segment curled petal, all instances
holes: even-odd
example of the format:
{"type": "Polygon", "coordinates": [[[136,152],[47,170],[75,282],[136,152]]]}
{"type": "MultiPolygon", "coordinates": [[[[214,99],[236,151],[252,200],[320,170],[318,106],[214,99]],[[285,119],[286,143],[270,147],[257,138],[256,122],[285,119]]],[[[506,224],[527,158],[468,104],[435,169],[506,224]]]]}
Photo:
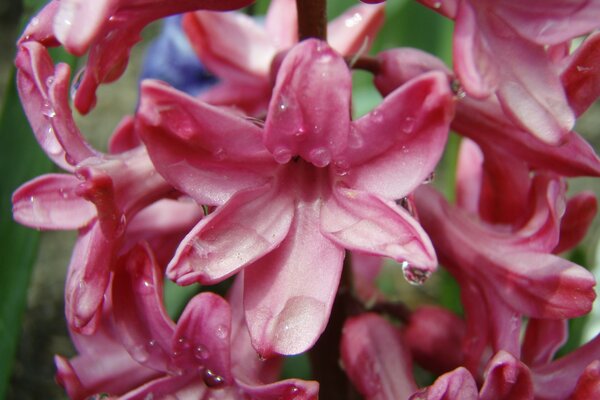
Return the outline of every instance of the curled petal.
{"type": "Polygon", "coordinates": [[[321,212],[321,231],[339,245],[352,250],[390,257],[400,262],[408,262],[405,268],[414,270],[419,276],[428,277],[437,266],[437,261],[433,247],[427,236],[418,223],[405,210],[391,202],[383,200],[374,195],[349,189],[338,188],[333,191],[333,195],[325,202],[321,212]]]}
{"type": "Polygon", "coordinates": [[[352,123],[347,150],[341,159],[349,164],[350,168],[344,179],[350,187],[378,194],[389,199],[399,199],[408,195],[430,175],[440,158],[445,145],[453,112],[453,104],[452,97],[446,77],[442,73],[434,72],[418,78],[401,87],[386,97],[382,104],[370,113],[352,123]]]}
{"type": "Polygon", "coordinates": [[[521,399],[525,400],[534,398],[533,384],[530,371],[525,365],[509,353],[502,351],[496,354],[489,362],[485,372],[484,371],[485,381],[480,391],[480,400],[502,400],[521,399]]]}
{"type": "Polygon", "coordinates": [[[297,354],[307,350],[314,344],[326,326],[340,278],[344,251],[321,234],[319,227],[319,216],[320,203],[309,204],[300,203],[297,207],[292,225],[286,238],[278,247],[244,270],[244,304],[246,312],[246,319],[254,347],[264,358],[276,354],[297,354]]]}
{"type": "Polygon", "coordinates": [[[27,226],[39,229],[64,230],[77,229],[87,226],[96,215],[96,210],[93,204],[82,198],[77,193],[77,186],[81,181],[72,175],[62,174],[48,174],[39,177],[23,185],[15,191],[12,198],[13,206],[13,216],[16,221],[27,226]]]}
{"type": "Polygon", "coordinates": [[[600,63],[600,33],[596,32],[587,37],[577,50],[572,55],[566,68],[561,72],[561,81],[564,87],[570,106],[578,117],[586,111],[598,98],[600,94],[600,71],[598,70],[600,63]]]}
{"type": "Polygon", "coordinates": [[[469,371],[462,367],[459,368],[438,377],[432,385],[412,395],[408,400],[479,400],[477,386],[475,380],[469,371]]]}
{"type": "Polygon", "coordinates": [[[578,381],[574,391],[569,400],[583,400],[592,399],[600,397],[600,360],[595,360],[587,366],[578,381]]]}
{"type": "Polygon", "coordinates": [[[561,220],[560,231],[560,237],[559,242],[552,252],[557,254],[571,249],[580,243],[589,229],[597,213],[598,206],[595,194],[592,192],[582,192],[569,199],[567,203],[565,213],[561,220]]]}
{"type": "Polygon", "coordinates": [[[265,126],[264,143],[279,163],[286,163],[296,154],[318,167],[325,167],[346,148],[350,119],[351,74],[343,58],[323,42],[316,39],[308,39],[295,46],[285,57],[278,72],[272,98],[270,102],[265,126]]]}
{"type": "Polygon", "coordinates": [[[456,200],[457,206],[466,211],[475,215],[479,215],[479,206],[482,189],[484,156],[479,146],[473,141],[468,138],[462,138],[460,145],[457,163],[456,182],[456,200]]]}
{"type": "Polygon", "coordinates": [[[292,222],[293,214],[293,199],[279,192],[277,187],[269,186],[237,192],[228,202],[198,224],[183,240],[168,268],[167,273],[171,278],[181,284],[189,284],[196,281],[204,283],[213,283],[224,279],[276,248],[286,236],[292,222]]]}
{"type": "Polygon", "coordinates": [[[412,374],[410,356],[406,348],[399,331],[383,318],[375,314],[370,313],[348,319],[344,325],[342,333],[341,350],[343,365],[351,381],[362,395],[368,400],[388,400],[407,399],[417,389],[412,374]]]}
{"type": "Polygon", "coordinates": [[[540,366],[550,362],[558,350],[566,341],[568,337],[568,329],[567,320],[535,319],[531,318],[528,322],[522,348],[522,358],[523,362],[532,367],[540,366]]]}
{"type": "Polygon", "coordinates": [[[47,47],[59,46],[59,44],[53,32],[53,23],[61,1],[56,0],[52,0],[42,8],[40,12],[34,17],[31,20],[24,30],[17,43],[20,44],[29,41],[37,42],[47,47]]]}
{"type": "Polygon", "coordinates": [[[178,189],[194,198],[200,204],[216,205],[225,203],[232,194],[245,188],[261,186],[272,176],[274,165],[271,155],[266,151],[261,142],[262,131],[250,121],[215,107],[198,101],[193,98],[157,82],[147,81],[142,84],[141,104],[138,111],[140,134],[156,167],[165,178],[178,189]]]}

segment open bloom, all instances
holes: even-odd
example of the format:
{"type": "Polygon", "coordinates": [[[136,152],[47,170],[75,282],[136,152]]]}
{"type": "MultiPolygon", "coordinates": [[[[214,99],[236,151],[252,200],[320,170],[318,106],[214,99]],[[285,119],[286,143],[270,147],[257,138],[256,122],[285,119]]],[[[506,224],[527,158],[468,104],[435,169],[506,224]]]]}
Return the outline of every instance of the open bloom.
{"type": "MultiPolygon", "coordinates": [[[[297,12],[294,0],[273,0],[265,17],[264,26],[260,26],[255,19],[240,13],[195,12],[187,14],[184,18],[184,28],[192,45],[207,68],[220,78],[219,83],[201,95],[201,99],[211,104],[235,106],[250,114],[257,115],[265,112],[270,98],[273,81],[271,69],[280,61],[278,53],[286,51],[297,42],[297,12]]],[[[330,22],[327,28],[329,44],[339,53],[346,56],[363,51],[367,51],[382,23],[384,10],[383,6],[358,5],[349,9],[343,14],[330,22]]]]}
{"type": "Polygon", "coordinates": [[[443,1],[421,0],[420,2],[455,20],[455,26],[453,50],[456,73],[467,93],[475,97],[482,98],[495,93],[508,117],[546,142],[557,144],[572,129],[575,119],[561,84],[558,69],[552,61],[551,49],[555,46],[562,46],[577,37],[591,32],[600,25],[600,5],[597,1],[579,0],[528,1],[526,5],[516,0],[447,0],[443,1]]]}
{"type": "Polygon", "coordinates": [[[453,107],[452,94],[443,74],[427,74],[392,93],[371,113],[355,121],[350,120],[350,73],[344,59],[323,42],[311,38],[294,47],[282,62],[264,129],[243,117],[198,101],[159,83],[143,83],[139,118],[141,135],[159,172],[178,189],[190,195],[199,203],[220,206],[190,232],[180,246],[167,271],[168,275],[180,284],[219,282],[243,269],[246,319],[255,348],[265,357],[274,353],[292,354],[304,351],[314,343],[326,325],[340,276],[345,249],[391,257],[403,263],[407,279],[416,282],[423,281],[438,264],[431,244],[417,222],[393,201],[409,195],[432,171],[444,146],[453,107]]]}

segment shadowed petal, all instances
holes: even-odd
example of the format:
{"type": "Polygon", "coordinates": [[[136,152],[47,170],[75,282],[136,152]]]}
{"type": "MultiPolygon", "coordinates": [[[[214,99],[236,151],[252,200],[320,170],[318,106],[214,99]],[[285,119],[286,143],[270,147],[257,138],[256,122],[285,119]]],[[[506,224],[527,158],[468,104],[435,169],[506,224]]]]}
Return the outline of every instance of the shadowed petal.
{"type": "Polygon", "coordinates": [[[472,375],[464,367],[460,367],[438,377],[432,385],[412,395],[409,399],[412,400],[479,400],[477,385],[472,375]]]}
{"type": "Polygon", "coordinates": [[[390,400],[407,399],[417,388],[412,375],[410,355],[407,350],[398,330],[380,316],[368,313],[347,320],[342,331],[341,352],[344,367],[349,377],[360,393],[368,400],[390,400]]]}
{"type": "Polygon", "coordinates": [[[596,197],[593,192],[583,192],[574,196],[568,200],[565,213],[561,219],[560,232],[560,236],[559,243],[552,251],[557,254],[574,248],[582,240],[589,229],[596,215],[598,208],[596,197]]]}
{"type": "Polygon", "coordinates": [[[558,350],[566,341],[568,337],[568,320],[533,319],[533,318],[528,321],[522,348],[522,361],[531,367],[540,366],[549,363],[553,358],[558,350]]]}
{"type": "Polygon", "coordinates": [[[485,381],[480,391],[480,400],[506,400],[519,399],[526,400],[534,398],[532,378],[528,368],[508,352],[500,351],[490,361],[484,373],[485,381]]]}

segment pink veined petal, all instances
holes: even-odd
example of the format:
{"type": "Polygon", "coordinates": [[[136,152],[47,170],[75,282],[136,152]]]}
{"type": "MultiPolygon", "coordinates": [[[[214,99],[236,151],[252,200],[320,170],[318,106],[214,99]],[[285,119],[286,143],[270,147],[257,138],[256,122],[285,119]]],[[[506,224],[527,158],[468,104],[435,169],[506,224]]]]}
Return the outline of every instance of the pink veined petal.
{"type": "Polygon", "coordinates": [[[162,272],[153,259],[150,248],[140,246],[133,249],[124,259],[123,264],[116,269],[112,287],[112,298],[115,305],[113,312],[113,322],[115,334],[134,360],[143,365],[161,372],[171,371],[174,373],[179,371],[178,367],[172,361],[171,345],[175,329],[175,325],[168,316],[163,304],[162,272]]]}
{"type": "Polygon", "coordinates": [[[432,72],[416,79],[401,87],[386,97],[381,105],[367,115],[352,123],[348,147],[340,159],[350,165],[347,175],[342,178],[352,188],[378,194],[387,199],[399,199],[408,195],[430,175],[440,158],[446,142],[453,111],[453,100],[446,77],[438,72],[432,72]]]}
{"type": "Polygon", "coordinates": [[[582,0],[534,0],[524,4],[518,1],[510,0],[500,0],[494,6],[494,12],[506,21],[525,38],[542,45],[548,45],[557,44],[586,34],[600,27],[600,5],[596,1],[582,0]]]}
{"type": "Polygon", "coordinates": [[[480,199],[482,188],[484,155],[480,148],[475,142],[468,138],[463,138],[460,143],[459,152],[457,163],[456,182],[456,203],[458,207],[474,215],[479,215],[479,210],[480,199]]]}
{"type": "Polygon", "coordinates": [[[270,154],[266,151],[261,142],[262,131],[250,121],[215,107],[198,101],[158,82],[146,81],[142,86],[141,104],[138,110],[139,132],[155,165],[166,180],[178,189],[194,198],[200,204],[216,205],[225,203],[236,191],[264,185],[272,175],[275,165],[270,154]]]}
{"type": "Polygon", "coordinates": [[[565,213],[562,218],[560,228],[560,238],[558,244],[552,251],[557,254],[572,249],[582,240],[589,229],[597,213],[598,207],[596,196],[593,192],[588,191],[577,194],[568,200],[565,213]]]}
{"type": "Polygon", "coordinates": [[[522,347],[522,361],[531,367],[541,366],[551,362],[557,351],[566,341],[568,337],[568,327],[567,320],[541,319],[530,318],[528,322],[522,347]]]}
{"type": "Polygon", "coordinates": [[[290,50],[285,57],[278,72],[272,98],[270,102],[264,132],[264,143],[278,163],[286,163],[296,154],[318,167],[325,167],[345,149],[347,143],[350,119],[351,74],[343,58],[333,50],[326,43],[316,39],[307,39],[290,50]]]}
{"type": "Polygon", "coordinates": [[[296,207],[294,220],[286,238],[277,248],[244,270],[244,302],[247,323],[254,347],[264,357],[270,357],[276,353],[289,355],[304,352],[314,344],[326,326],[340,278],[344,254],[343,250],[321,234],[319,226],[320,200],[312,203],[299,202],[296,207]]]}
{"type": "Polygon", "coordinates": [[[385,5],[367,5],[361,4],[350,8],[341,15],[337,17],[328,24],[328,41],[333,49],[345,56],[350,56],[360,52],[368,52],[368,51],[384,21],[384,15],[385,5]]]}
{"type": "Polygon", "coordinates": [[[375,314],[367,313],[347,320],[342,331],[341,352],[343,365],[351,381],[366,400],[388,400],[407,399],[417,388],[412,375],[412,363],[408,351],[399,331],[383,318],[375,314]]]}
{"type": "Polygon", "coordinates": [[[390,201],[385,201],[374,195],[364,192],[339,187],[334,189],[332,195],[324,204],[321,211],[321,232],[335,243],[342,247],[375,255],[387,256],[403,263],[403,272],[410,283],[422,283],[437,267],[437,259],[432,245],[428,237],[421,227],[410,215],[407,211],[390,201]]]}
{"type": "Polygon", "coordinates": [[[13,209],[13,217],[17,222],[36,229],[63,230],[79,229],[89,224],[96,215],[96,210],[93,204],[82,198],[77,193],[77,186],[81,181],[72,175],[62,174],[45,174],[21,186],[12,195],[13,209]]]}
{"type": "Polygon", "coordinates": [[[269,84],[256,80],[253,83],[249,84],[226,80],[218,82],[198,95],[198,99],[207,103],[218,106],[231,107],[235,110],[239,109],[248,115],[260,115],[265,113],[268,106],[268,100],[271,94],[271,89],[269,84]]]}
{"type": "Polygon", "coordinates": [[[403,333],[405,341],[415,362],[424,368],[437,374],[441,374],[454,369],[461,365],[463,357],[461,346],[465,337],[465,324],[462,319],[450,311],[442,307],[425,305],[418,308],[412,313],[403,333]]]}
{"type": "Polygon", "coordinates": [[[182,242],[167,269],[168,276],[180,284],[189,284],[197,281],[206,284],[218,282],[232,275],[242,268],[258,259],[274,249],[283,241],[289,231],[293,216],[293,199],[285,193],[281,193],[277,185],[274,184],[238,192],[230,198],[228,202],[194,227],[182,242]]]}
{"type": "Polygon", "coordinates": [[[577,381],[588,365],[589,365],[600,358],[600,336],[596,336],[594,339],[570,353],[547,364],[532,368],[533,378],[536,395],[536,399],[545,400],[558,400],[567,398],[573,391],[576,387],[577,381]]]}
{"type": "Polygon", "coordinates": [[[580,116],[597,100],[600,95],[600,71],[598,66],[600,65],[600,33],[596,32],[587,37],[584,41],[571,56],[568,64],[561,74],[561,81],[564,87],[569,104],[576,116],[580,116]]]}
{"type": "Polygon", "coordinates": [[[508,352],[500,351],[489,362],[484,373],[485,381],[480,391],[480,400],[513,400],[511,399],[533,400],[534,394],[532,379],[529,369],[521,362],[508,352]]]}
{"type": "Polygon", "coordinates": [[[268,83],[271,61],[275,55],[277,49],[267,31],[247,15],[240,13],[231,13],[199,11],[185,15],[183,22],[183,26],[192,46],[207,69],[221,78],[239,83],[256,84],[257,79],[268,83]]]}
{"type": "Polygon", "coordinates": [[[479,400],[477,385],[474,378],[468,370],[462,367],[459,367],[454,370],[444,374],[437,378],[432,385],[419,391],[411,396],[408,400],[479,400]]]}
{"type": "Polygon", "coordinates": [[[188,303],[177,323],[172,342],[173,356],[175,363],[185,371],[196,370],[200,367],[204,366],[203,376],[207,384],[213,384],[217,387],[233,384],[233,376],[231,370],[231,344],[230,340],[231,330],[231,311],[229,305],[224,299],[213,293],[207,292],[196,295],[188,303]]]}
{"type": "Polygon", "coordinates": [[[599,398],[600,396],[600,360],[595,360],[586,367],[578,381],[574,391],[569,399],[570,400],[585,400],[599,398]]]}
{"type": "Polygon", "coordinates": [[[68,270],[65,292],[65,314],[70,327],[73,331],[86,334],[90,334],[94,332],[100,317],[105,294],[109,284],[110,274],[115,256],[116,241],[105,237],[98,223],[93,221],[90,225],[81,230],[73,251],[68,270]]]}
{"type": "Polygon", "coordinates": [[[133,149],[141,145],[142,143],[135,129],[135,118],[129,114],[121,120],[109,139],[108,147],[111,154],[116,154],[125,152],[133,149]]]}
{"type": "Polygon", "coordinates": [[[454,68],[458,78],[468,94],[478,99],[483,99],[489,96],[496,90],[499,78],[498,73],[498,66],[493,59],[493,50],[487,40],[487,35],[481,31],[481,24],[478,18],[477,11],[469,0],[460,0],[458,4],[455,20],[455,27],[453,39],[453,52],[454,68]]]}
{"type": "Polygon", "coordinates": [[[163,399],[165,400],[172,396],[178,399],[208,400],[207,397],[212,391],[205,386],[197,374],[184,374],[182,375],[167,375],[151,381],[119,397],[118,400],[132,400],[163,399]]]}
{"type": "Polygon", "coordinates": [[[297,10],[295,0],[273,0],[270,3],[265,19],[265,28],[267,33],[277,49],[287,49],[293,46],[298,40],[298,33],[297,10]]]}
{"type": "Polygon", "coordinates": [[[280,381],[274,383],[254,386],[248,385],[240,381],[236,383],[242,391],[251,398],[266,400],[314,400],[318,399],[319,383],[315,381],[305,381],[298,379],[289,379],[280,381]]]}

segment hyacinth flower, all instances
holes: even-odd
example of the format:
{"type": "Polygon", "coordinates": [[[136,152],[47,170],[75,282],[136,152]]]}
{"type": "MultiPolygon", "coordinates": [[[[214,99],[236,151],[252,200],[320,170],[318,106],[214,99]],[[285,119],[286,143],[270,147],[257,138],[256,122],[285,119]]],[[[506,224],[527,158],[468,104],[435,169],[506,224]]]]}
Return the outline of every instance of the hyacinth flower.
{"type": "MultiPolygon", "coordinates": [[[[21,186],[13,195],[13,216],[18,222],[37,229],[64,230],[78,229],[79,233],[69,268],[65,293],[67,318],[72,328],[89,333],[93,332],[100,316],[101,306],[114,262],[120,250],[133,246],[129,240],[160,235],[160,230],[145,232],[145,236],[126,237],[127,226],[140,211],[173,193],[173,189],[155,170],[144,147],[138,146],[119,154],[102,154],[88,145],[75,124],[68,104],[69,86],[69,67],[63,64],[54,66],[45,48],[38,43],[31,42],[21,45],[16,62],[19,68],[17,83],[26,113],[41,146],[52,160],[67,173],[63,174],[54,173],[41,176],[21,186]]],[[[201,208],[192,203],[181,204],[175,203],[161,205],[196,221],[202,216],[201,208]]],[[[127,147],[125,137],[130,135],[131,124],[125,123],[118,128],[114,147],[127,147]]],[[[174,217],[164,230],[172,233],[191,224],[174,217]]],[[[137,223],[140,227],[147,217],[143,216],[137,223]]],[[[161,223],[155,219],[157,228],[161,223]]]]}
{"type": "Polygon", "coordinates": [[[391,257],[404,263],[407,279],[418,282],[424,280],[437,264],[433,250],[417,222],[392,201],[406,196],[430,174],[445,142],[452,113],[452,95],[444,76],[436,73],[426,75],[390,94],[383,103],[369,114],[355,121],[350,120],[350,72],[343,58],[323,42],[313,39],[301,42],[288,53],[280,68],[264,128],[243,117],[198,101],[159,83],[144,82],[138,115],[141,135],[158,170],[173,186],[194,198],[199,204],[218,205],[217,209],[193,229],[184,240],[167,269],[168,276],[179,284],[201,283],[213,284],[243,270],[246,319],[255,348],[264,356],[299,353],[311,347],[325,327],[339,280],[345,249],[391,257]],[[397,179],[397,170],[411,171],[402,180],[397,179]]]}
{"type": "Polygon", "coordinates": [[[251,346],[243,321],[241,284],[235,284],[230,291],[229,302],[210,292],[200,293],[190,300],[176,324],[169,318],[164,308],[162,296],[163,272],[156,262],[148,246],[138,246],[119,260],[122,264],[112,279],[110,295],[104,306],[103,319],[98,330],[91,337],[72,333],[80,354],[71,361],[57,356],[58,378],[73,400],[84,399],[101,392],[125,400],[156,398],[208,399],[212,398],[235,399],[317,399],[318,383],[293,379],[275,382],[280,370],[280,359],[260,360],[251,346]]]}
{"type": "Polygon", "coordinates": [[[461,0],[440,1],[422,0],[421,2],[456,22],[453,40],[454,69],[467,94],[482,99],[495,93],[507,116],[522,128],[529,131],[545,142],[559,144],[573,127],[575,119],[560,81],[559,72],[553,62],[552,48],[558,47],[562,50],[570,40],[592,32],[600,25],[600,4],[595,1],[579,0],[531,1],[525,5],[515,0],[498,1],[490,0],[481,1],[461,0]]]}
{"type": "Polygon", "coordinates": [[[37,41],[46,46],[63,45],[66,50],[77,56],[81,56],[87,53],[88,59],[85,67],[78,75],[75,84],[77,88],[74,97],[74,104],[78,111],[84,114],[90,111],[96,103],[96,90],[100,84],[112,82],[121,76],[128,64],[130,49],[141,40],[140,33],[145,26],[158,19],[171,15],[200,9],[217,10],[221,11],[241,8],[253,2],[253,0],[176,0],[172,1],[158,0],[151,1],[129,0],[104,0],[96,1],[74,0],[53,0],[44,7],[37,16],[33,18],[25,30],[18,43],[37,41]]]}
{"type": "MultiPolygon", "coordinates": [[[[247,15],[239,13],[196,12],[187,14],[184,18],[183,25],[193,47],[208,70],[214,73],[221,80],[214,86],[199,97],[210,104],[234,106],[249,114],[262,116],[266,111],[271,95],[274,75],[272,71],[281,60],[281,55],[298,41],[298,26],[295,0],[275,0],[271,2],[263,26],[247,15]]],[[[383,6],[358,5],[349,9],[329,23],[327,29],[329,45],[343,56],[352,56],[358,53],[367,51],[383,22],[384,10],[383,6]]]]}
{"type": "MultiPolygon", "coordinates": [[[[456,111],[451,127],[454,131],[479,143],[524,160],[533,168],[551,171],[563,176],[600,176],[600,160],[592,147],[578,133],[573,131],[566,135],[559,145],[548,144],[524,130],[507,118],[498,101],[492,97],[482,100],[474,99],[469,96],[457,96],[456,111]]],[[[594,34],[585,40],[573,54],[561,61],[561,79],[571,107],[578,117],[587,110],[600,93],[600,73],[587,65],[596,65],[596,60],[600,57],[599,46],[600,35],[594,34]]],[[[441,71],[447,74],[449,81],[454,81],[454,76],[439,58],[417,49],[399,48],[382,52],[377,55],[379,66],[374,82],[379,91],[385,95],[409,80],[421,74],[432,70],[441,71]]]]}

